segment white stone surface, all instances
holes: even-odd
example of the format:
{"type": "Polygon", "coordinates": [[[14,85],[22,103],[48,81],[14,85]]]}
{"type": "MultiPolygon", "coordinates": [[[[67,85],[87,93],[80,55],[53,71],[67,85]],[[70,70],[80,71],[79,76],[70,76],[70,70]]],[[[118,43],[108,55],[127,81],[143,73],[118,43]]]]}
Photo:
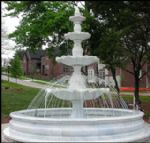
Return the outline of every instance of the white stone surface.
{"type": "Polygon", "coordinates": [[[46,91],[52,93],[57,97],[64,100],[80,100],[78,99],[86,100],[95,99],[102,95],[106,93],[108,94],[110,90],[108,89],[110,88],[96,88],[92,89],[94,88],[77,89],[73,89],[61,88],[57,88],[51,89],[47,88],[46,91]]]}
{"type": "MultiPolygon", "coordinates": [[[[144,141],[150,137],[150,128],[144,122],[142,118],[143,113],[139,111],[128,110],[124,109],[117,109],[91,108],[85,109],[88,116],[87,118],[70,118],[66,117],[70,114],[70,109],[60,109],[54,108],[56,109],[47,109],[48,114],[57,114],[53,117],[42,118],[44,117],[37,117],[29,116],[30,112],[32,112],[35,110],[25,110],[11,113],[12,120],[9,124],[9,127],[4,130],[4,134],[5,138],[7,138],[18,141],[23,142],[83,142],[81,141],[88,142],[125,142],[144,141]],[[62,112],[64,114],[63,118],[58,118],[59,114],[62,116],[62,112]],[[105,117],[104,115],[105,112],[105,117]]],[[[39,115],[45,112],[41,111],[45,109],[39,109],[39,115]]]]}
{"type": "Polygon", "coordinates": [[[87,32],[67,32],[69,33],[65,34],[65,38],[67,39],[74,40],[81,40],[82,41],[90,38],[90,34],[87,32]]]}
{"type": "Polygon", "coordinates": [[[55,96],[60,99],[65,100],[71,101],[72,105],[72,110],[71,117],[74,118],[84,117],[83,109],[83,105],[84,101],[88,100],[95,99],[104,94],[108,94],[109,92],[109,88],[101,88],[97,89],[99,88],[91,89],[93,88],[89,89],[90,88],[80,89],[76,88],[74,89],[70,88],[66,89],[64,88],[60,89],[60,88],[51,89],[47,88],[46,91],[48,94],[52,94],[51,93],[55,96]]]}
{"type": "Polygon", "coordinates": [[[62,56],[60,57],[56,57],[56,61],[59,63],[62,63],[69,66],[81,65],[82,66],[90,65],[90,64],[98,62],[99,59],[95,56],[62,56]]]}

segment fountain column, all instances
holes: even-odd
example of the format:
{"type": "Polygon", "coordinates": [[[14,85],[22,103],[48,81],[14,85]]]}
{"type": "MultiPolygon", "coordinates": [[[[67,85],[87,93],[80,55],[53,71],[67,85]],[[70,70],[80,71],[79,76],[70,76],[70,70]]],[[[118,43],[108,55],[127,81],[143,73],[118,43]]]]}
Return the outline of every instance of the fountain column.
{"type": "Polygon", "coordinates": [[[69,85],[68,89],[61,89],[62,93],[60,92],[60,88],[57,92],[55,89],[54,94],[54,95],[62,99],[71,101],[72,105],[72,109],[71,118],[83,118],[84,116],[84,111],[83,104],[85,100],[89,100],[95,98],[101,94],[98,94],[98,90],[93,89],[88,89],[86,86],[86,80],[85,76],[82,75],[81,70],[82,67],[93,63],[98,62],[99,59],[95,56],[83,56],[82,41],[90,38],[91,35],[87,32],[83,32],[81,31],[81,27],[82,21],[86,20],[84,19],[86,18],[82,16],[78,8],[76,6],[75,10],[75,14],[74,16],[70,16],[69,19],[71,21],[74,23],[74,31],[72,32],[67,32],[69,33],[65,34],[65,38],[68,39],[72,40],[74,43],[74,45],[72,51],[72,55],[57,57],[56,60],[57,62],[65,64],[73,67],[74,71],[69,81],[69,85]]]}
{"type": "MultiPolygon", "coordinates": [[[[82,65],[76,65],[78,66],[73,66],[74,70],[74,71],[71,78],[69,82],[69,89],[85,89],[86,87],[86,83],[85,79],[82,75],[81,73],[81,69],[82,65]]],[[[83,98],[84,97],[80,96],[81,98],[77,98],[76,100],[72,100],[72,113],[71,117],[74,118],[79,118],[84,116],[83,106],[83,102],[84,102],[82,98],[83,98]]],[[[78,16],[80,17],[81,15],[79,10],[76,6],[75,11],[75,16],[73,20],[72,18],[72,20],[74,24],[74,33],[81,33],[81,28],[82,20],[84,20],[84,18],[79,20],[78,17],[78,16]]],[[[74,42],[74,46],[72,50],[72,56],[83,56],[83,51],[81,43],[82,43],[82,41],[79,37],[79,39],[75,39],[73,40],[74,42]]]]}

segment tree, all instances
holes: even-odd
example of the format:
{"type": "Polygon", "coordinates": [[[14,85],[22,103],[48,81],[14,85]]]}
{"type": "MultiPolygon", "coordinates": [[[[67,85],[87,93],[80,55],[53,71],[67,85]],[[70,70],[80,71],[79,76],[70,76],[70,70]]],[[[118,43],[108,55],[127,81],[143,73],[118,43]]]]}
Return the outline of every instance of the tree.
{"type": "Polygon", "coordinates": [[[32,49],[33,51],[39,48],[42,48],[43,45],[52,45],[52,43],[55,51],[55,47],[59,47],[60,51],[64,52],[64,47],[62,41],[65,42],[64,37],[64,33],[66,33],[69,31],[73,30],[73,27],[71,23],[68,19],[70,15],[72,15],[74,11],[72,2],[68,2],[58,1],[55,2],[51,1],[9,1],[5,2],[7,5],[7,10],[11,12],[6,16],[16,16],[16,17],[22,14],[22,19],[19,26],[17,28],[14,32],[9,35],[9,37],[14,39],[17,44],[22,44],[24,48],[25,47],[32,49]],[[57,44],[56,42],[57,39],[57,44]]]}
{"type": "Polygon", "coordinates": [[[145,70],[140,78],[139,74],[140,72],[145,63],[148,62],[148,58],[150,54],[150,45],[149,47],[148,43],[150,40],[150,10],[149,12],[150,6],[150,2],[148,1],[137,1],[136,3],[132,1],[120,1],[112,2],[104,1],[100,2],[94,1],[92,2],[87,2],[87,7],[93,11],[95,17],[97,17],[97,21],[104,24],[106,28],[106,30],[113,27],[114,28],[118,31],[123,31],[123,33],[121,37],[120,38],[123,44],[122,45],[126,52],[126,58],[127,56],[129,62],[132,63],[132,67],[133,67],[132,71],[130,71],[124,68],[124,70],[128,71],[130,73],[134,76],[134,84],[135,90],[134,94],[136,102],[136,106],[140,107],[141,106],[141,102],[139,96],[139,82],[142,77],[146,74],[145,70]]]}
{"type": "Polygon", "coordinates": [[[16,78],[16,82],[17,82],[17,78],[22,76],[23,74],[23,73],[20,60],[19,56],[16,54],[15,53],[14,60],[13,58],[10,62],[11,67],[10,65],[10,71],[12,76],[16,78]]]}
{"type": "Polygon", "coordinates": [[[123,48],[122,47],[122,43],[120,39],[122,35],[122,33],[123,32],[117,31],[114,29],[108,29],[104,34],[102,38],[100,39],[98,47],[95,49],[103,63],[106,64],[106,68],[111,71],[113,79],[115,84],[115,88],[116,88],[119,94],[120,91],[117,79],[116,78],[116,70],[118,67],[122,67],[126,61],[125,52],[123,48]]]}
{"type": "Polygon", "coordinates": [[[95,13],[91,12],[92,7],[90,6],[90,2],[85,2],[85,12],[84,10],[87,19],[86,21],[85,28],[87,32],[88,30],[91,34],[91,37],[89,42],[88,45],[88,51],[93,55],[95,55],[99,57],[102,63],[106,65],[106,67],[110,72],[111,70],[112,75],[115,85],[115,87],[119,94],[120,91],[116,77],[116,68],[118,67],[122,67],[123,64],[126,60],[126,58],[124,54],[124,50],[120,47],[122,47],[122,43],[121,38],[124,33],[124,31],[120,31],[118,30],[114,27],[113,26],[111,27],[107,25],[106,25],[104,17],[103,19],[98,19],[99,15],[98,17],[99,12],[95,13]]]}

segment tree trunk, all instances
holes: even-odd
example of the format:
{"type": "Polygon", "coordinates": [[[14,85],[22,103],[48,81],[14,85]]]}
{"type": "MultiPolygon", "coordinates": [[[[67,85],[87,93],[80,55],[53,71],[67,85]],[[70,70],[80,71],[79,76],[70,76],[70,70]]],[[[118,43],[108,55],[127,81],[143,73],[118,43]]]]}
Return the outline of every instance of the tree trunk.
{"type": "Polygon", "coordinates": [[[120,91],[116,77],[116,70],[113,68],[111,68],[111,70],[114,82],[115,82],[115,87],[118,93],[120,93],[120,91]]]}
{"type": "Polygon", "coordinates": [[[54,58],[52,58],[52,63],[51,68],[52,66],[51,71],[51,78],[50,76],[51,79],[55,78],[54,72],[54,68],[55,64],[56,63],[54,58]]]}
{"type": "Polygon", "coordinates": [[[134,92],[135,100],[135,106],[134,104],[135,109],[143,110],[141,108],[141,101],[139,95],[139,75],[136,71],[135,73],[134,78],[134,86],[135,88],[134,92]]]}
{"type": "Polygon", "coordinates": [[[122,107],[120,96],[120,91],[116,77],[116,70],[113,68],[111,68],[111,70],[114,82],[115,82],[115,87],[119,96],[118,95],[118,99],[119,101],[120,107],[122,107]]]}

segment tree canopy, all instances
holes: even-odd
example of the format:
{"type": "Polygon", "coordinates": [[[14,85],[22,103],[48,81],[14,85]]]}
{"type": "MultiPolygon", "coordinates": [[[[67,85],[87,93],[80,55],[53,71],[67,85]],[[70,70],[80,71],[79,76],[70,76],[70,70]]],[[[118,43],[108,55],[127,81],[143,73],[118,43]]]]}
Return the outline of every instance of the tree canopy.
{"type": "Polygon", "coordinates": [[[17,28],[14,32],[10,34],[10,38],[14,38],[16,43],[20,44],[24,47],[27,47],[33,50],[40,48],[44,45],[48,44],[49,45],[53,47],[58,47],[58,45],[63,52],[64,48],[63,41],[64,43],[64,38],[63,34],[69,32],[67,31],[71,31],[73,27],[71,27],[71,25],[68,19],[69,16],[73,14],[73,5],[71,2],[55,1],[57,2],[49,1],[7,1],[7,9],[10,12],[6,15],[9,16],[17,16],[21,15],[22,19],[19,26],[17,28]]]}
{"type": "MultiPolygon", "coordinates": [[[[134,76],[134,84],[135,90],[136,104],[140,106],[141,102],[139,98],[139,82],[141,78],[145,75],[147,71],[143,71],[143,74],[140,78],[140,72],[142,68],[146,62],[149,62],[150,50],[150,45],[148,44],[150,41],[150,2],[148,1],[118,1],[114,2],[106,1],[95,1],[89,2],[91,1],[86,1],[86,5],[90,12],[91,9],[95,18],[96,16],[97,25],[103,25],[104,36],[95,32],[98,35],[93,35],[93,37],[100,37],[97,39],[96,46],[97,44],[96,49],[94,49],[95,53],[98,53],[103,61],[110,66],[117,62],[117,57],[121,63],[120,55],[121,56],[122,56],[121,47],[125,57],[125,61],[128,60],[128,62],[132,64],[132,70],[128,70],[123,67],[122,68],[130,73],[134,76]],[[123,33],[119,36],[118,38],[117,33],[123,33]],[[110,48],[109,52],[107,54],[107,52],[109,48],[110,48]],[[110,33],[106,32],[110,30],[111,31],[110,33]],[[112,32],[114,31],[113,28],[117,32],[112,32]],[[102,52],[97,52],[97,51],[101,51],[102,52]]],[[[95,41],[91,41],[91,46],[92,48],[94,44],[95,46],[95,41]]],[[[95,27],[92,31],[96,31],[95,27]]],[[[118,66],[121,64],[117,63],[116,65],[118,66]]]]}
{"type": "Polygon", "coordinates": [[[11,67],[10,65],[10,71],[13,77],[17,78],[23,75],[22,67],[20,59],[18,55],[19,54],[15,54],[14,59],[13,58],[10,62],[11,67]]]}

